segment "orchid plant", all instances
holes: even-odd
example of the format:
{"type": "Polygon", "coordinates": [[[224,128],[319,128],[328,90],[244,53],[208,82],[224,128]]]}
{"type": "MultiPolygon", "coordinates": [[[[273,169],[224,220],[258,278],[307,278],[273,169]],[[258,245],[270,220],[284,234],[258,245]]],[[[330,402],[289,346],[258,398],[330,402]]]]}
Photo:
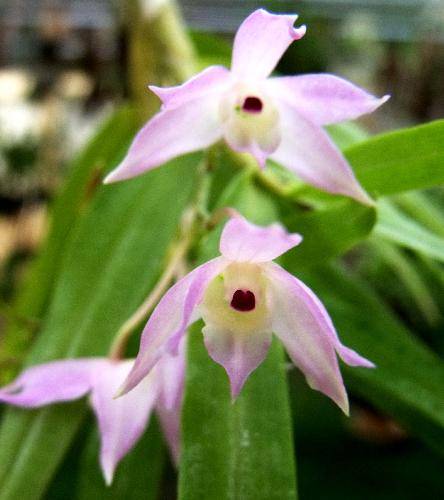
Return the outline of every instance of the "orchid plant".
{"type": "MultiPolygon", "coordinates": [[[[346,144],[334,142],[331,126],[373,112],[389,98],[375,96],[339,76],[324,73],[283,76],[272,73],[290,45],[306,36],[306,27],[295,25],[298,16],[258,10],[246,17],[235,34],[230,69],[214,64],[175,87],[148,87],[161,100],[161,108],[137,134],[122,161],[122,154],[140,125],[140,109],[119,108],[73,167],[73,174],[55,206],[49,238],[27,287],[13,309],[27,321],[9,327],[0,346],[0,368],[18,357],[27,368],[2,372],[0,435],[0,500],[44,498],[60,480],[71,488],[72,498],[138,498],[141,471],[118,464],[133,455],[149,485],[142,498],[163,498],[165,478],[161,482],[164,460],[162,447],[136,448],[155,411],[178,476],[178,500],[250,498],[257,500],[296,498],[293,428],[303,428],[295,441],[321,436],[327,467],[335,452],[324,435],[349,433],[336,447],[344,450],[337,463],[352,457],[346,468],[353,470],[354,451],[345,451],[352,432],[370,435],[366,426],[376,412],[376,419],[393,418],[426,443],[444,443],[442,361],[412,332],[418,323],[418,337],[431,339],[444,315],[440,292],[442,273],[444,224],[437,195],[403,193],[444,183],[443,121],[365,139],[348,134],[346,144]],[[81,451],[75,468],[67,458],[78,429],[90,426],[67,402],[87,397],[95,415],[100,437],[101,482],[92,479],[83,441],[75,449],[81,451]],[[96,168],[106,166],[105,184],[139,177],[115,186],[97,186],[96,168]],[[389,294],[394,286],[402,286],[403,300],[389,294]],[[382,266],[391,267],[393,275],[376,275],[382,266]],[[347,422],[329,398],[350,418],[347,422]],[[306,385],[328,397],[318,398],[306,385]],[[316,189],[295,188],[303,182],[316,189]],[[424,335],[423,322],[431,326],[424,335]]],[[[156,42],[145,53],[164,59],[155,83],[171,82],[167,64],[178,64],[174,46],[188,38],[169,0],[146,12],[142,23],[156,42]]],[[[339,496],[338,487],[316,480],[314,497],[339,496]]],[[[404,440],[405,433],[389,420],[390,437],[404,440]]],[[[194,59],[183,66],[196,67],[194,59]]]]}

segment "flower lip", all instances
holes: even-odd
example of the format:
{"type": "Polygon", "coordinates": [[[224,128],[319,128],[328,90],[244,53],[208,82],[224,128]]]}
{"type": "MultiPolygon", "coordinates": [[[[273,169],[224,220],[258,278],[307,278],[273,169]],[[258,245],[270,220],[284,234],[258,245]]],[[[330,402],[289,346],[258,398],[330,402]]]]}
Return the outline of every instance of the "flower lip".
{"type": "Polygon", "coordinates": [[[254,293],[248,290],[244,291],[244,290],[239,289],[234,292],[230,305],[232,308],[240,312],[248,312],[254,310],[256,305],[256,302],[254,293]]]}
{"type": "Polygon", "coordinates": [[[242,111],[253,114],[259,113],[262,111],[263,107],[263,103],[261,99],[255,96],[247,96],[244,100],[242,106],[242,111]]]}

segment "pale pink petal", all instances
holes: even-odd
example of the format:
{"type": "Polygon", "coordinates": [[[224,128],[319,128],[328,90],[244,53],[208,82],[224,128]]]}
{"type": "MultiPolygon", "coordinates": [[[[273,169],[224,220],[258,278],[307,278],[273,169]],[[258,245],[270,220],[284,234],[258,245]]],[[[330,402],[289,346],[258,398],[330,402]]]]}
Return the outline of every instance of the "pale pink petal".
{"type": "Polygon", "coordinates": [[[137,135],[122,163],[105,178],[104,183],[110,183],[126,179],[136,176],[148,170],[155,168],[177,156],[206,148],[223,136],[218,114],[218,100],[208,95],[196,101],[189,102],[175,108],[161,111],[146,124],[137,135]]]}
{"type": "Polygon", "coordinates": [[[164,435],[169,448],[171,456],[175,465],[179,466],[180,450],[180,406],[169,410],[162,406],[156,406],[156,412],[164,435]]]}
{"type": "Polygon", "coordinates": [[[226,68],[222,66],[210,66],[181,85],[170,87],[165,87],[149,86],[150,90],[156,94],[161,99],[164,109],[171,109],[201,98],[211,93],[214,99],[218,100],[221,94],[232,81],[232,77],[230,71],[226,68]]]}
{"type": "Polygon", "coordinates": [[[389,96],[378,98],[346,80],[330,74],[310,74],[306,75],[270,78],[265,83],[270,94],[276,96],[290,106],[294,107],[308,119],[318,125],[326,125],[356,118],[364,114],[372,112],[388,100],[389,96]]]}
{"type": "Polygon", "coordinates": [[[164,355],[156,365],[154,369],[159,382],[159,394],[156,406],[156,411],[173,460],[176,465],[179,465],[180,443],[180,419],[184,388],[185,369],[186,355],[185,357],[186,338],[182,337],[179,344],[178,352],[176,356],[164,355]]]}
{"type": "Polygon", "coordinates": [[[169,411],[180,407],[182,399],[184,387],[185,367],[186,357],[185,352],[186,342],[186,338],[184,335],[180,340],[177,355],[172,355],[166,354],[160,359],[156,365],[156,376],[159,380],[159,392],[158,407],[161,407],[169,411]]]}
{"type": "Polygon", "coordinates": [[[133,359],[120,362],[108,361],[96,375],[91,396],[91,403],[97,418],[101,439],[100,461],[106,483],[111,484],[115,469],[120,460],[131,450],[146,428],[150,414],[154,406],[158,392],[157,382],[155,373],[148,377],[131,393],[117,399],[113,399],[115,393],[122,382],[128,374],[133,364],[133,359]]]}
{"type": "Polygon", "coordinates": [[[271,343],[271,332],[254,332],[241,334],[232,332],[208,324],[203,328],[204,342],[209,354],[213,360],[224,367],[229,377],[231,386],[231,394],[233,399],[237,397],[248,377],[265,358],[271,343]]]}
{"type": "MultiPolygon", "coordinates": [[[[342,344],[337,337],[337,342],[335,346],[336,351],[342,360],[348,365],[354,367],[358,367],[375,368],[376,366],[373,362],[363,357],[353,350],[342,344]]],[[[337,335],[335,329],[333,328],[333,332],[337,335]]]]}
{"type": "Polygon", "coordinates": [[[234,42],[232,60],[232,71],[237,77],[250,79],[265,78],[271,73],[286,50],[292,42],[303,37],[306,31],[305,25],[294,29],[294,24],[298,15],[278,15],[269,13],[262,8],[254,12],[243,21],[236,34],[234,42]]]}
{"type": "Polygon", "coordinates": [[[268,134],[263,134],[265,139],[262,138],[259,143],[256,137],[250,138],[238,133],[227,127],[224,132],[224,139],[230,148],[239,153],[248,153],[252,155],[261,169],[265,168],[267,158],[275,152],[280,142],[280,135],[276,135],[276,130],[270,130],[268,134]]]}
{"type": "Polygon", "coordinates": [[[307,119],[294,108],[280,101],[281,132],[282,136],[280,145],[270,158],[293,171],[304,181],[326,191],[351,197],[364,204],[374,205],[373,201],[361,187],[348,163],[324,130],[307,119]]]}
{"type": "Polygon", "coordinates": [[[220,251],[223,256],[232,261],[249,262],[266,262],[274,259],[296,246],[302,241],[302,237],[296,233],[288,233],[282,225],[276,223],[266,227],[257,226],[249,222],[244,218],[239,215],[230,219],[226,224],[221,235],[220,246],[220,251]]]}
{"type": "Polygon", "coordinates": [[[327,312],[315,294],[305,285],[276,264],[269,263],[264,266],[269,282],[273,312],[272,321],[274,333],[282,340],[292,360],[302,371],[311,387],[324,393],[337,403],[344,413],[348,414],[349,408],[347,395],[339,369],[336,351],[345,362],[355,366],[374,367],[372,363],[341,344],[327,312]]]}
{"type": "Polygon", "coordinates": [[[139,352],[134,367],[118,394],[123,394],[131,390],[146,376],[161,357],[168,352],[170,353],[178,350],[180,340],[189,325],[198,318],[193,313],[196,307],[202,300],[205,289],[209,282],[227,266],[226,260],[220,257],[208,262],[195,269],[172,287],[163,297],[152,314],[142,334],[139,352]]]}
{"type": "Polygon", "coordinates": [[[33,408],[55,403],[77,399],[83,396],[90,391],[95,370],[100,369],[104,362],[101,358],[91,358],[87,359],[72,359],[57,361],[31,367],[27,369],[13,382],[0,390],[0,401],[17,406],[33,408]]]}

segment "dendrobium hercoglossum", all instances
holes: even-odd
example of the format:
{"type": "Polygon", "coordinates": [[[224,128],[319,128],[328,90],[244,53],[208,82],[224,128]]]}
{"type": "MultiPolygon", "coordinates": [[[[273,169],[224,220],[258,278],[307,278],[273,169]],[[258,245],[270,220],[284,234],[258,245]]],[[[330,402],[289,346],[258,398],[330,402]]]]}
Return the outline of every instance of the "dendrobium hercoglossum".
{"type": "Polygon", "coordinates": [[[377,98],[345,80],[330,74],[311,74],[299,76],[268,77],[291,42],[304,37],[306,27],[293,28],[297,15],[276,15],[260,9],[251,14],[241,25],[234,39],[231,71],[221,66],[210,66],[180,86],[165,88],[149,87],[162,100],[162,109],[138,134],[121,164],[104,179],[107,183],[130,178],[158,166],[176,156],[208,147],[223,137],[234,151],[251,153],[262,168],[269,157],[295,173],[306,182],[326,191],[352,197],[363,203],[372,203],[356,179],[346,160],[327,135],[322,126],[356,118],[379,107],[388,97],[377,98]]]}
{"type": "Polygon", "coordinates": [[[148,422],[151,412],[155,408],[174,459],[177,460],[179,451],[179,424],[183,387],[185,357],[181,346],[176,357],[167,356],[162,359],[146,379],[131,393],[121,398],[113,399],[116,391],[130,371],[135,360],[112,360],[105,358],[86,358],[59,360],[28,368],[13,382],[0,390],[0,402],[27,408],[35,408],[59,402],[64,402],[80,398],[89,393],[92,407],[96,416],[101,437],[100,463],[106,483],[111,484],[115,469],[120,460],[130,451],[142,435],[148,422]]]}
{"type": "Polygon", "coordinates": [[[232,396],[237,397],[248,376],[265,358],[274,332],[283,343],[291,359],[302,371],[311,387],[324,393],[335,401],[344,412],[348,414],[348,399],[339,368],[337,354],[350,366],[374,367],[372,363],[341,344],[328,313],[310,288],[271,261],[300,243],[302,237],[297,234],[290,234],[279,224],[263,227],[255,226],[239,215],[229,220],[225,226],[220,241],[220,256],[198,267],[178,282],[165,294],[152,314],[142,334],[140,349],[134,365],[120,392],[125,393],[138,385],[162,357],[175,352],[188,326],[200,317],[204,320],[204,341],[210,356],[224,367],[230,379],[232,396]]]}

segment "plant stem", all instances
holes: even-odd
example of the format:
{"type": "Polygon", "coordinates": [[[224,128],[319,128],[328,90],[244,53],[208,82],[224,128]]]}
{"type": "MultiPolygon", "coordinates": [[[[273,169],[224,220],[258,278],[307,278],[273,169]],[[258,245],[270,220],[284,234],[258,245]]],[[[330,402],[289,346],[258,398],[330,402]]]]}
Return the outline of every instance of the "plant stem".
{"type": "Polygon", "coordinates": [[[230,207],[222,207],[215,210],[207,220],[205,226],[205,228],[209,231],[213,229],[223,220],[228,217],[233,217],[240,214],[237,210],[230,207]]]}
{"type": "Polygon", "coordinates": [[[149,315],[173,281],[182,277],[186,271],[186,256],[195,241],[201,234],[201,230],[206,228],[207,213],[206,208],[209,185],[209,159],[207,156],[198,167],[198,185],[192,202],[182,215],[181,230],[181,236],[179,240],[173,247],[165,269],[152,291],[137,309],[123,324],[118,331],[110,349],[109,355],[110,359],[120,359],[124,356],[127,344],[132,334],[139,324],[149,315]]]}
{"type": "Polygon", "coordinates": [[[166,86],[181,83],[193,75],[196,71],[195,56],[192,44],[187,33],[175,0],[167,0],[157,7],[149,8],[149,3],[138,0],[131,0],[123,3],[128,31],[128,49],[129,69],[128,80],[131,94],[142,122],[157,111],[159,107],[159,99],[146,88],[148,84],[166,86]]]}
{"type": "Polygon", "coordinates": [[[183,239],[179,241],[172,252],[166,267],[159,280],[151,292],[141,305],[137,309],[123,324],[118,331],[110,350],[109,357],[115,360],[120,359],[124,356],[127,344],[133,332],[137,327],[149,314],[157,304],[177,274],[182,272],[182,265],[193,239],[191,230],[183,239]]]}

